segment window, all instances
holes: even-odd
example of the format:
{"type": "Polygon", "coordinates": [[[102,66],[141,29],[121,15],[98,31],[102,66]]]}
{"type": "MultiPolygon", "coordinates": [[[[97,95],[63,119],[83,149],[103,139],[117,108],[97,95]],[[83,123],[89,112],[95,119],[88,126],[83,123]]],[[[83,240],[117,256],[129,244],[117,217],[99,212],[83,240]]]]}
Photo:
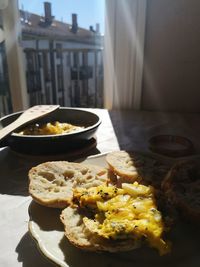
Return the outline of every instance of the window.
{"type": "MultiPolygon", "coordinates": [[[[26,97],[27,106],[39,104],[60,104],[64,106],[93,107],[103,107],[103,102],[101,98],[96,101],[96,96],[102,96],[103,75],[97,69],[103,69],[103,58],[104,4],[104,0],[67,0],[60,2],[53,0],[46,2],[40,0],[34,1],[18,0],[19,6],[17,7],[14,0],[11,0],[8,7],[10,14],[15,11],[15,18],[19,24],[21,29],[20,35],[21,37],[20,43],[17,43],[21,51],[21,60],[23,63],[24,70],[25,89],[23,93],[24,100],[26,97]],[[98,52],[101,61],[94,60],[98,52]],[[97,79],[102,80],[100,84],[96,82],[97,79]],[[88,15],[93,11],[93,16],[88,15]],[[95,89],[90,87],[95,85],[95,89]],[[102,66],[96,66],[100,63],[102,66]],[[102,31],[100,34],[100,27],[102,31]]],[[[0,72],[2,67],[0,59],[0,72]]],[[[6,109],[3,113],[7,113],[6,109]]]]}
{"type": "Polygon", "coordinates": [[[141,85],[143,66],[143,55],[146,9],[146,0],[104,0],[78,0],[62,0],[63,6],[55,0],[44,2],[40,0],[33,1],[19,0],[19,7],[16,0],[10,0],[7,7],[3,12],[3,21],[5,25],[6,45],[9,79],[12,102],[14,111],[39,103],[48,104],[61,103],[65,106],[118,108],[125,107],[140,107],[141,95],[141,85]],[[105,5],[106,30],[104,38],[104,6],[105,5]],[[13,16],[13,20],[8,19],[13,16]]]}

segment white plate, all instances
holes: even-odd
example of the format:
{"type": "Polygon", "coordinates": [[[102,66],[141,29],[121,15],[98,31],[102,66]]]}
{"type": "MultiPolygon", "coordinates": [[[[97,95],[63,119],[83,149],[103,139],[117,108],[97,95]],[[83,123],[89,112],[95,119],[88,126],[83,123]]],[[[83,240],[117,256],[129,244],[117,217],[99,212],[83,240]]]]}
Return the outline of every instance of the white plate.
{"type": "MultiPolygon", "coordinates": [[[[70,244],[64,235],[63,226],[61,223],[59,218],[60,214],[60,210],[43,207],[33,202],[32,202],[29,208],[30,219],[29,226],[30,233],[36,241],[41,252],[49,259],[59,266],[66,267],[81,267],[85,266],[106,267],[129,267],[127,266],[136,267],[159,267],[200,267],[200,257],[199,244],[200,232],[192,226],[188,224],[187,225],[181,224],[178,225],[171,230],[171,236],[170,238],[173,243],[172,251],[171,254],[164,256],[159,256],[158,252],[153,249],[145,247],[137,249],[131,252],[115,253],[102,253],[86,252],[79,249],[70,244]]],[[[91,157],[83,162],[85,162],[105,166],[105,155],[101,155],[91,157]]]]}

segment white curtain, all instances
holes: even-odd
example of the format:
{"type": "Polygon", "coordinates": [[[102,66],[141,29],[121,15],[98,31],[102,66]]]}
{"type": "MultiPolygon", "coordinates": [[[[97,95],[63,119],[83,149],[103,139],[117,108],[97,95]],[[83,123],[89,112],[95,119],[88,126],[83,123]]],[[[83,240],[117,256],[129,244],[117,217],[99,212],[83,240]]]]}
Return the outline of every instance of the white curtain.
{"type": "Polygon", "coordinates": [[[2,15],[4,28],[4,32],[6,52],[8,68],[9,83],[13,108],[13,111],[19,111],[28,108],[28,98],[26,84],[26,80],[24,68],[23,55],[23,50],[20,44],[21,36],[21,24],[19,16],[18,5],[18,1],[14,0],[5,1],[5,0],[0,4],[0,8],[4,8],[2,11],[2,15]]]}
{"type": "Polygon", "coordinates": [[[104,65],[104,102],[105,108],[112,109],[120,109],[124,108],[129,109],[140,109],[141,99],[143,60],[145,26],[146,10],[146,0],[106,0],[105,23],[105,42],[104,65]]]}

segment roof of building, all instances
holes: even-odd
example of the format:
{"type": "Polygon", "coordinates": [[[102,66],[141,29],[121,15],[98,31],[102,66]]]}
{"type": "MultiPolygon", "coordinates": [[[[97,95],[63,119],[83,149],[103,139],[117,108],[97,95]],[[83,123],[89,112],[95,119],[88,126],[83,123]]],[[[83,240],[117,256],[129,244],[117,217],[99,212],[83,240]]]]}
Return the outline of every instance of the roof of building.
{"type": "Polygon", "coordinates": [[[20,19],[21,21],[23,38],[26,39],[51,39],[72,41],[89,43],[94,44],[100,44],[102,40],[102,36],[101,35],[86,29],[79,27],[78,28],[76,33],[75,33],[71,31],[72,25],[61,21],[55,20],[53,18],[52,23],[49,23],[49,24],[45,22],[45,17],[22,10],[20,10],[20,19]]]}

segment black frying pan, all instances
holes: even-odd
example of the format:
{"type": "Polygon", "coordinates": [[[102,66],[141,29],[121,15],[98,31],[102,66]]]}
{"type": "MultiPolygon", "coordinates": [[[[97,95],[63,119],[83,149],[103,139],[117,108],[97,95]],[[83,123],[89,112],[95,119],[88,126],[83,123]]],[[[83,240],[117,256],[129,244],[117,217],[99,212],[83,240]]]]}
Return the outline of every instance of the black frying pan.
{"type": "MultiPolygon", "coordinates": [[[[84,129],[78,132],[60,135],[44,135],[40,136],[30,135],[20,135],[14,132],[0,143],[0,147],[9,146],[12,150],[23,153],[32,154],[43,154],[64,153],[70,150],[80,148],[86,144],[94,135],[97,129],[101,122],[100,118],[96,114],[92,112],[79,109],[72,108],[68,108],[60,107],[59,109],[52,113],[35,122],[44,123],[56,121],[69,123],[80,126],[84,126],[84,129]]],[[[6,126],[15,120],[23,112],[17,112],[6,116],[0,119],[0,129],[6,126]]]]}

